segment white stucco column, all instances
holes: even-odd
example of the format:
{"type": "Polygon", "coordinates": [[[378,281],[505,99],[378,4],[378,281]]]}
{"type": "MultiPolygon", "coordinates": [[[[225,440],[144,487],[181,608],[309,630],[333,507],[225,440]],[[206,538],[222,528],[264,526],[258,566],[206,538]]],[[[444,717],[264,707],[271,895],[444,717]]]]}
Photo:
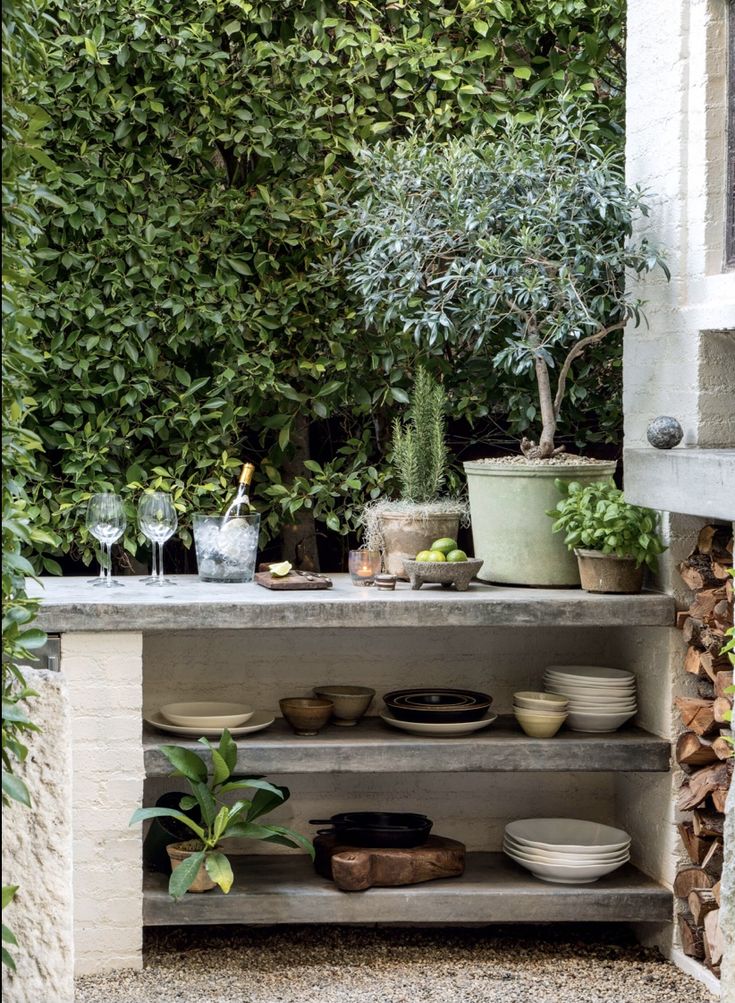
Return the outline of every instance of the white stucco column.
{"type": "Polygon", "coordinates": [[[142,741],[142,634],[117,632],[62,634],[61,671],[67,683],[71,711],[74,920],[75,974],[89,974],[124,968],[142,968],[142,875],[140,827],[128,827],[131,813],[142,804],[144,780],[142,741]]]}

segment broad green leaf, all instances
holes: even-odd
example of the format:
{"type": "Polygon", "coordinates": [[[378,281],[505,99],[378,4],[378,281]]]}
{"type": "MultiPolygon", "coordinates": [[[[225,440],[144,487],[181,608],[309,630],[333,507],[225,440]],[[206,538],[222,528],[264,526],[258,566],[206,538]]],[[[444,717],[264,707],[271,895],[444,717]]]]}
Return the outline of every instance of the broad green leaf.
{"type": "Polygon", "coordinates": [[[163,745],[158,748],[177,771],[192,782],[206,783],[208,774],[207,767],[203,759],[195,753],[181,747],[169,745],[163,745]]]}
{"type": "Polygon", "coordinates": [[[205,834],[203,829],[182,812],[171,809],[155,807],[143,808],[136,809],[131,818],[129,824],[131,826],[139,822],[154,818],[167,817],[176,819],[186,825],[200,840],[204,839],[205,834]]]}
{"type": "Polygon", "coordinates": [[[14,885],[10,885],[8,886],[2,886],[2,909],[4,910],[12,901],[20,886],[14,885]]]}
{"type": "Polygon", "coordinates": [[[216,851],[206,854],[206,869],[210,877],[221,889],[226,894],[230,891],[234,878],[231,866],[227,857],[221,852],[216,851]]]}
{"type": "Polygon", "coordinates": [[[2,790],[4,795],[31,808],[31,798],[27,787],[23,780],[18,777],[3,770],[2,773],[2,790]]]}
{"type": "Polygon", "coordinates": [[[169,883],[169,895],[176,900],[180,900],[188,890],[193,883],[205,858],[205,851],[203,850],[194,853],[183,861],[172,871],[169,883]]]}

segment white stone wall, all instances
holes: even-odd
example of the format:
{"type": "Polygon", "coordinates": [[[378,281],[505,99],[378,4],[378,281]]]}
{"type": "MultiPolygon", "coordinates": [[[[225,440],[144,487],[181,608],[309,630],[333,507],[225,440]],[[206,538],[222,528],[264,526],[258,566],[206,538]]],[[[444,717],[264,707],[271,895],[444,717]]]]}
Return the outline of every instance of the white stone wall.
{"type": "Polygon", "coordinates": [[[628,4],[626,157],[628,182],[650,190],[651,215],[638,227],[666,249],[673,280],[667,284],[662,274],[653,274],[636,285],[636,290],[647,303],[648,326],[629,327],[625,334],[624,366],[625,447],[646,446],[646,424],[658,414],[677,416],[685,430],[684,445],[734,447],[731,405],[735,370],[735,271],[723,272],[726,169],[726,0],[633,0],[628,4]],[[717,379],[717,370],[711,363],[713,355],[730,368],[730,379],[717,379]]]}
{"type": "Polygon", "coordinates": [[[11,949],[17,968],[16,974],[3,971],[3,1001],[9,1003],[73,1003],[72,882],[71,733],[70,713],[65,680],[55,671],[25,669],[29,686],[39,694],[30,704],[31,717],[41,730],[31,736],[27,761],[16,770],[26,782],[32,797],[32,809],[13,803],[3,811],[2,852],[3,885],[20,885],[13,903],[3,915],[3,920],[14,932],[20,946],[11,949]]]}
{"type": "Polygon", "coordinates": [[[143,800],[144,771],[141,738],[142,691],[142,634],[106,632],[62,634],[61,669],[67,684],[72,712],[72,785],[75,971],[77,975],[142,966],[142,876],[140,827],[128,827],[130,816],[143,800]]]}

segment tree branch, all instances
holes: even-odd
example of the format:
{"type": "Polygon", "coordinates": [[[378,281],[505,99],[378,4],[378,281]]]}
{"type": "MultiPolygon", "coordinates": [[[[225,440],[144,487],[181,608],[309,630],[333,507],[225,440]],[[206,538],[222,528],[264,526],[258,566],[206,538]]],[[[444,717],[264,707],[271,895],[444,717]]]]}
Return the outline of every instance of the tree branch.
{"type": "Polygon", "coordinates": [[[600,341],[609,334],[624,327],[626,323],[624,319],[614,324],[602,329],[595,334],[577,341],[568,354],[560,370],[557,385],[557,390],[554,402],[554,412],[558,419],[561,405],[564,395],[566,380],[572,364],[585,350],[588,346],[600,341]]]}

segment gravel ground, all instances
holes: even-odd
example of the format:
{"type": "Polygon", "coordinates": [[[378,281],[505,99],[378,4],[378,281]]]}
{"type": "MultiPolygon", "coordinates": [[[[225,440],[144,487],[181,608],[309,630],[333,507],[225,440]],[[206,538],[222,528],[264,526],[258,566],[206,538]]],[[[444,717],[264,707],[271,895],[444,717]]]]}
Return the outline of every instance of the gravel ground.
{"type": "Polygon", "coordinates": [[[440,931],[336,927],[242,928],[159,928],[147,932],[144,972],[124,972],[105,977],[81,977],[77,982],[77,1003],[337,1003],[686,1003],[709,1003],[713,998],[701,985],[682,974],[653,951],[640,947],[626,930],[592,925],[584,927],[540,928],[444,929],[440,931]]]}

